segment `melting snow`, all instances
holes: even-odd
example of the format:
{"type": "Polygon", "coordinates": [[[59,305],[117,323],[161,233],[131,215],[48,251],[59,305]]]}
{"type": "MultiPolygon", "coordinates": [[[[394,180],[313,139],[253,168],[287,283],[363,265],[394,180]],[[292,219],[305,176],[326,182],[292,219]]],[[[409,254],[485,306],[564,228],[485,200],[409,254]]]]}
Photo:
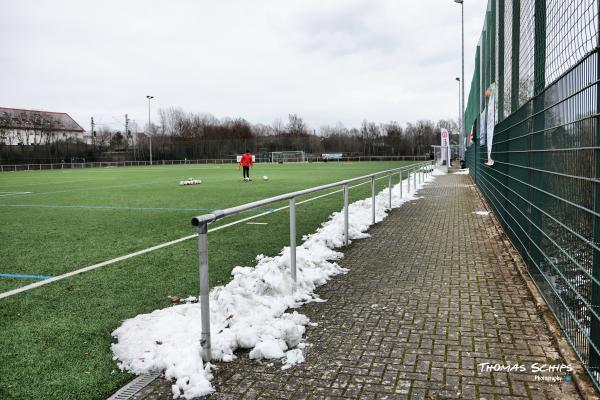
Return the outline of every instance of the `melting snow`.
{"type": "Polygon", "coordinates": [[[454,174],[463,174],[467,175],[469,174],[469,170],[467,167],[466,169],[462,169],[457,171],[458,172],[454,172],[454,174]]]}
{"type": "MultiPolygon", "coordinates": [[[[289,308],[296,308],[308,302],[323,301],[313,294],[315,288],[326,283],[331,277],[348,272],[335,262],[344,256],[333,249],[343,247],[343,212],[335,212],[316,232],[303,238],[304,242],[297,249],[297,282],[295,292],[289,270],[289,246],[285,248],[275,257],[257,256],[257,265],[253,267],[236,266],[232,271],[232,279],[227,285],[215,287],[209,291],[212,351],[212,359],[228,362],[235,359],[234,350],[239,349],[250,349],[249,358],[254,359],[279,359],[284,370],[304,361],[303,349],[307,344],[302,340],[307,325],[316,326],[305,316],[296,311],[286,312],[289,308]]],[[[201,331],[201,308],[194,297],[189,297],[181,304],[137,316],[126,321],[112,333],[116,340],[111,349],[120,369],[139,374],[154,371],[164,371],[166,379],[175,379],[172,389],[174,399],[182,396],[188,399],[212,393],[214,389],[211,384],[213,365],[202,362],[200,341],[201,331]]],[[[371,198],[352,203],[349,207],[349,235],[352,240],[368,237],[367,230],[371,224],[371,198]]],[[[408,194],[407,180],[403,180],[404,198],[400,199],[398,184],[392,187],[392,207],[397,208],[407,201],[416,200],[414,184],[408,194]]],[[[386,216],[389,194],[386,188],[376,196],[376,222],[382,221],[386,216]]],[[[433,176],[445,173],[436,169],[433,176]]]]}

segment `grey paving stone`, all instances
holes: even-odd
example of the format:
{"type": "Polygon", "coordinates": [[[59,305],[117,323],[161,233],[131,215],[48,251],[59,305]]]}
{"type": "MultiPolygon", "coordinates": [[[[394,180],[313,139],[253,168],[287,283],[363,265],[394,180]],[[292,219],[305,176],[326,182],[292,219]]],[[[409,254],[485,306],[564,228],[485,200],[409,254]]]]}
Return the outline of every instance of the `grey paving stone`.
{"type": "MultiPolygon", "coordinates": [[[[485,216],[473,214],[487,209],[469,176],[450,174],[440,178],[420,191],[421,198],[393,211],[386,220],[372,228],[368,239],[357,241],[347,248],[341,264],[351,270],[347,275],[339,276],[318,290],[318,295],[328,302],[308,304],[299,310],[319,325],[307,328],[306,341],[312,344],[305,352],[306,362],[285,371],[252,361],[243,353],[233,363],[219,363],[213,383],[217,392],[208,398],[223,399],[387,398],[402,399],[483,398],[576,399],[580,398],[572,382],[538,382],[532,372],[481,372],[479,363],[535,362],[560,363],[561,359],[545,325],[501,238],[504,234],[492,214],[485,216]]],[[[171,383],[158,378],[153,384],[137,395],[136,399],[169,399],[171,383]]]]}

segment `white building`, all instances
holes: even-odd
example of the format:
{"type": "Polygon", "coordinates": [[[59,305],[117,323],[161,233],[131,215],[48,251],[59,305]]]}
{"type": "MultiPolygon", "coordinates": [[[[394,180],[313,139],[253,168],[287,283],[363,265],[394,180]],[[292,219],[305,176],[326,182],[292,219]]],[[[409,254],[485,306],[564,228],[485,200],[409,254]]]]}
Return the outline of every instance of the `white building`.
{"type": "Polygon", "coordinates": [[[66,113],[8,108],[4,108],[0,107],[0,144],[11,145],[40,145],[52,143],[61,140],[77,140],[88,142],[89,138],[84,136],[85,130],[66,113]]]}

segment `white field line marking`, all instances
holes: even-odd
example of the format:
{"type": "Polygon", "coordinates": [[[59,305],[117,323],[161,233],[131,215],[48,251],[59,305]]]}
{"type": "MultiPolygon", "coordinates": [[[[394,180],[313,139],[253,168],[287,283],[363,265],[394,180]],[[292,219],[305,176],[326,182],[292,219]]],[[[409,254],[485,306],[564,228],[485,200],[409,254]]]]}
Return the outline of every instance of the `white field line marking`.
{"type": "Polygon", "coordinates": [[[248,225],[268,225],[268,223],[262,222],[247,222],[248,225]]]}
{"type": "MultiPolygon", "coordinates": [[[[168,242],[157,245],[99,263],[73,271],[51,278],[20,287],[6,292],[0,293],[0,299],[8,297],[70,277],[122,261],[176,244],[192,239],[197,237],[197,233],[168,242]]],[[[281,207],[228,223],[208,230],[208,234],[219,230],[270,214],[289,208],[289,204],[281,207]]],[[[343,188],[307,199],[296,203],[298,205],[319,199],[333,194],[342,192],[343,188]]],[[[348,188],[355,188],[363,185],[370,184],[370,179],[368,181],[351,186],[348,188]]],[[[376,178],[377,180],[387,178],[387,177],[376,178]]]]}
{"type": "Polygon", "coordinates": [[[31,194],[34,192],[0,192],[0,197],[5,197],[21,195],[27,194],[31,194]]]}

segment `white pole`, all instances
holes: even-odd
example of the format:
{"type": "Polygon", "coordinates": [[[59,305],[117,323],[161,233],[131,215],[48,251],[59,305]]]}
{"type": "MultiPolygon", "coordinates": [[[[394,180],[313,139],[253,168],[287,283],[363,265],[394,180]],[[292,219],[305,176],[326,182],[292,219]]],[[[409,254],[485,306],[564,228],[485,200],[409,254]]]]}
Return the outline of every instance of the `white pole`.
{"type": "Polygon", "coordinates": [[[152,146],[152,139],[150,129],[151,131],[151,105],[150,100],[154,98],[154,96],[148,95],[147,94],[148,104],[148,132],[147,132],[149,139],[149,143],[150,161],[150,165],[154,164],[153,163],[152,146]]]}
{"type": "Polygon", "coordinates": [[[349,188],[348,184],[344,184],[343,188],[344,206],[344,235],[345,245],[349,245],[349,209],[348,211],[349,205],[349,188]]]}
{"type": "Polygon", "coordinates": [[[291,274],[295,290],[296,283],[297,279],[296,274],[296,205],[295,198],[291,198],[289,201],[290,231],[290,264],[291,274]]]}

